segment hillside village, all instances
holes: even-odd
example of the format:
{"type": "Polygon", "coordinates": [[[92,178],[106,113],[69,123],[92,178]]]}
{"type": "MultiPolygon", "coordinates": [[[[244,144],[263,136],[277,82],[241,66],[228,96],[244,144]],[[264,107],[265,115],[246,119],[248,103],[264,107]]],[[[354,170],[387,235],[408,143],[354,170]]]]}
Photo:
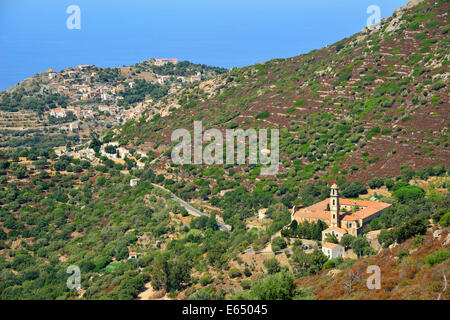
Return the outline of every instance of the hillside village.
{"type": "Polygon", "coordinates": [[[113,161],[120,164],[126,164],[125,159],[131,161],[132,165],[131,167],[142,168],[144,167],[148,157],[145,152],[138,150],[131,151],[126,148],[119,145],[119,142],[113,141],[101,145],[98,152],[88,146],[84,146],[82,145],[73,147],[68,149],[64,146],[55,148],[54,151],[57,156],[64,156],[73,157],[77,159],[89,161],[94,165],[100,165],[102,162],[102,157],[113,161]]]}
{"type": "Polygon", "coordinates": [[[235,299],[254,300],[327,299],[450,299],[447,284],[450,260],[450,157],[448,127],[450,123],[448,82],[449,0],[414,0],[381,23],[379,30],[366,30],[336,43],[300,56],[227,70],[168,59],[151,59],[130,67],[110,68],[80,66],[59,71],[50,70],[24,81],[0,95],[0,299],[179,299],[188,300],[235,299]],[[261,176],[261,164],[175,164],[171,159],[173,129],[187,128],[200,119],[206,128],[218,128],[221,132],[235,128],[275,128],[280,130],[280,170],[276,176],[261,176]],[[367,267],[376,265],[382,272],[382,288],[375,290],[366,287],[367,267]],[[81,268],[81,289],[67,289],[67,267],[75,265],[81,268]]]}
{"type": "MultiPolygon", "coordinates": [[[[51,69],[23,81],[0,94],[0,130],[7,136],[15,137],[20,136],[22,140],[31,139],[39,133],[45,132],[54,135],[65,132],[73,133],[72,142],[86,141],[82,136],[88,136],[93,132],[98,133],[105,128],[115,126],[140,116],[149,105],[169,94],[195,83],[226,71],[225,69],[193,64],[175,59],[151,59],[130,67],[110,68],[101,68],[91,65],[82,65],[57,72],[51,69]]],[[[52,144],[56,145],[62,145],[59,139],[52,144]]],[[[8,142],[4,140],[0,142],[7,146],[8,142]]]]}
{"type": "MultiPolygon", "coordinates": [[[[78,119],[93,118],[97,116],[99,112],[105,112],[116,118],[124,121],[135,118],[140,115],[145,108],[149,103],[154,102],[152,98],[147,99],[142,102],[130,107],[130,106],[125,107],[120,105],[120,101],[124,99],[121,93],[132,89],[135,85],[134,81],[125,81],[102,82],[99,76],[98,70],[95,66],[85,65],[81,65],[77,67],[66,69],[58,73],[51,69],[42,74],[44,78],[47,74],[49,82],[40,86],[40,91],[44,93],[58,94],[68,96],[70,102],[102,102],[94,108],[83,108],[80,106],[72,106],[60,107],[46,111],[47,117],[66,118],[70,112],[78,119]]],[[[188,76],[170,75],[162,75],[152,72],[148,72],[144,77],[137,76],[136,79],[144,79],[154,84],[167,85],[169,89],[168,93],[181,89],[184,84],[192,83],[202,80],[202,73],[198,70],[196,74],[188,76]]],[[[178,63],[178,59],[152,59],[145,62],[145,66],[165,66],[169,64],[176,66],[178,63]]],[[[208,76],[207,73],[203,76],[208,76]]]]}

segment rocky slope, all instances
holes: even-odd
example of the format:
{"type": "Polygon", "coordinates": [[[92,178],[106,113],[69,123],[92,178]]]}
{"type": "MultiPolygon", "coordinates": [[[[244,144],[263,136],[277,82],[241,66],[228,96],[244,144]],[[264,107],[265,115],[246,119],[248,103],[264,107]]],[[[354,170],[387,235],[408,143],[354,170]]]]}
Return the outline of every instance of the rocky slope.
{"type": "Polygon", "coordinates": [[[400,245],[382,250],[378,255],[359,260],[350,268],[344,270],[334,269],[323,270],[317,275],[301,278],[297,282],[298,287],[312,287],[316,299],[353,299],[376,300],[407,300],[411,299],[426,300],[449,300],[448,271],[450,267],[450,263],[448,259],[450,242],[449,227],[442,229],[436,227],[430,228],[426,236],[413,238],[400,245]],[[368,266],[378,266],[380,270],[381,289],[368,290],[367,280],[374,272],[367,272],[368,266]]]}

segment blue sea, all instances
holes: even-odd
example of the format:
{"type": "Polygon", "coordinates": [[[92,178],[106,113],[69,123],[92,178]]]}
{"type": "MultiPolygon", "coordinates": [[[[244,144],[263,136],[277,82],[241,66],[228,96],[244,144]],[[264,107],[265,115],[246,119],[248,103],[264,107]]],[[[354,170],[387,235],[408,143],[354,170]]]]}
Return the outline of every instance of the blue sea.
{"type": "Polygon", "coordinates": [[[83,64],[92,64],[103,67],[130,65],[152,58],[176,58],[193,62],[229,68],[244,66],[272,59],[295,56],[333,43],[358,32],[366,26],[368,17],[367,8],[375,3],[380,9],[381,17],[389,17],[396,8],[406,4],[407,0],[197,0],[69,0],[0,0],[0,90],[4,90],[26,78],[50,68],[57,70],[83,64]],[[80,29],[68,29],[67,19],[75,25],[78,20],[80,29]],[[79,7],[79,15],[73,16],[77,11],[66,12],[70,6],[79,7]]]}

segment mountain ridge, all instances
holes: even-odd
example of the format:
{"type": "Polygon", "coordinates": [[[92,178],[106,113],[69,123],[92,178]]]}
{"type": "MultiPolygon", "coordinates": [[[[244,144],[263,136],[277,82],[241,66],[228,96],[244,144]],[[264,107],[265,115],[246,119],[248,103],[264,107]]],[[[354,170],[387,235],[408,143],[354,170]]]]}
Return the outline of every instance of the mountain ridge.
{"type": "MultiPolygon", "coordinates": [[[[218,299],[449,299],[446,278],[449,264],[450,186],[448,162],[448,85],[449,1],[423,1],[407,10],[391,30],[387,31],[395,16],[383,21],[379,30],[370,31],[359,43],[357,34],[325,48],[297,57],[281,59],[233,70],[203,82],[196,82],[151,102],[146,92],[155,88],[146,82],[120,83],[126,92],[115,96],[131,109],[144,101],[145,109],[131,120],[78,141],[76,146],[62,140],[62,148],[53,148],[40,141],[32,141],[31,146],[0,149],[0,299],[7,299],[218,299]],[[280,129],[281,166],[278,175],[261,177],[259,165],[177,165],[170,162],[171,133],[178,128],[192,129],[193,121],[203,121],[204,128],[232,129],[237,128],[280,129]],[[372,220],[363,222],[355,236],[322,237],[327,223],[291,220],[296,207],[308,207],[330,197],[330,184],[336,180],[341,198],[379,201],[391,204],[372,220]],[[381,271],[381,289],[370,292],[366,286],[367,266],[378,266],[381,271]],[[342,258],[328,259],[330,253],[320,247],[328,241],[342,245],[342,258]],[[80,276],[67,274],[79,266],[80,276]]],[[[55,113],[66,101],[57,93],[45,101],[55,113]]],[[[56,118],[42,137],[47,143],[51,132],[70,116],[56,118]]],[[[117,72],[109,70],[96,75],[107,82],[117,79],[117,72]]],[[[99,110],[91,123],[98,124],[108,118],[105,111],[99,110]]],[[[30,123],[26,112],[2,112],[8,115],[19,113],[24,123],[30,123]]],[[[145,71],[146,63],[130,72],[145,71]]],[[[100,109],[95,100],[85,104],[100,109]]],[[[31,110],[41,106],[28,102],[31,110]]],[[[334,190],[330,208],[337,198],[334,190]]],[[[355,203],[351,211],[362,209],[355,203]]]]}
{"type": "Polygon", "coordinates": [[[117,125],[130,118],[138,116],[149,102],[160,99],[169,93],[211,76],[225,72],[226,69],[170,59],[150,59],[134,65],[115,68],[101,68],[91,65],[82,65],[63,69],[57,72],[53,69],[49,69],[32,77],[28,78],[0,93],[0,126],[3,136],[0,140],[1,147],[33,146],[59,146],[86,142],[86,137],[97,134],[106,128],[117,125]],[[44,142],[44,135],[52,138],[44,142]]]}
{"type": "MultiPolygon", "coordinates": [[[[353,177],[368,180],[377,175],[394,175],[400,173],[401,166],[408,165],[416,169],[448,163],[449,159],[447,130],[449,121],[448,89],[445,84],[448,80],[448,19],[448,2],[412,1],[381,22],[381,28],[370,31],[366,29],[332,45],[300,56],[284,59],[275,59],[249,67],[231,69],[229,73],[207,81],[214,84],[213,92],[205,90],[206,83],[198,83],[191,89],[185,89],[172,94],[153,105],[146,115],[146,123],[141,121],[127,125],[127,132],[117,134],[114,138],[132,146],[144,143],[146,149],[163,145],[170,150],[170,132],[181,127],[192,128],[192,119],[203,120],[205,128],[215,126],[222,130],[229,124],[247,129],[252,124],[258,126],[288,128],[287,138],[293,139],[304,146],[304,139],[296,139],[296,132],[301,126],[309,142],[313,138],[307,130],[312,130],[308,122],[326,121],[334,123],[351,121],[352,134],[347,136],[355,141],[352,146],[348,144],[344,161],[336,163],[339,172],[355,171],[353,177]],[[170,118],[170,123],[152,139],[148,129],[158,108],[165,117],[170,118]],[[257,122],[255,115],[267,110],[271,116],[257,122]],[[367,169],[355,170],[355,166],[367,169]]],[[[306,158],[319,160],[315,151],[304,152],[294,148],[294,152],[302,155],[295,158],[307,165],[313,163],[306,158]]],[[[323,137],[327,150],[334,144],[330,138],[323,137]]],[[[330,173],[333,168],[326,164],[329,169],[319,168],[321,175],[330,173]]],[[[320,135],[324,135],[322,126],[316,124],[320,135]]],[[[286,158],[287,149],[280,150],[286,158]]]]}

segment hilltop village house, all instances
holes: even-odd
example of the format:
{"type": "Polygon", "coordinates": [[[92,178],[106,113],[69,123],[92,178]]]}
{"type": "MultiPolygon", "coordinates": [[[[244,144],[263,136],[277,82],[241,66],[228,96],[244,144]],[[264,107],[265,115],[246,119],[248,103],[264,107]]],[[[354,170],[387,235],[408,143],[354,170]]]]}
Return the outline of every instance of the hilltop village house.
{"type": "Polygon", "coordinates": [[[65,110],[61,108],[58,108],[50,110],[50,116],[52,116],[58,118],[63,118],[67,116],[65,115],[67,115],[65,110]]]}
{"type": "Polygon", "coordinates": [[[154,61],[154,65],[157,66],[161,66],[165,65],[169,63],[176,65],[178,64],[178,59],[155,59],[154,61]]]}
{"type": "Polygon", "coordinates": [[[356,236],[360,233],[363,227],[368,224],[382,213],[382,211],[391,206],[392,204],[375,201],[344,199],[339,197],[339,187],[334,183],[331,188],[330,198],[317,203],[311,206],[297,210],[293,209],[292,219],[300,223],[304,221],[312,222],[316,222],[320,220],[326,223],[330,227],[322,232],[322,240],[324,241],[328,233],[336,234],[335,235],[339,241],[344,234],[356,236]]]}
{"type": "Polygon", "coordinates": [[[337,244],[331,243],[324,243],[322,247],[322,252],[331,259],[336,259],[334,258],[342,257],[344,252],[344,247],[337,244]]]}

